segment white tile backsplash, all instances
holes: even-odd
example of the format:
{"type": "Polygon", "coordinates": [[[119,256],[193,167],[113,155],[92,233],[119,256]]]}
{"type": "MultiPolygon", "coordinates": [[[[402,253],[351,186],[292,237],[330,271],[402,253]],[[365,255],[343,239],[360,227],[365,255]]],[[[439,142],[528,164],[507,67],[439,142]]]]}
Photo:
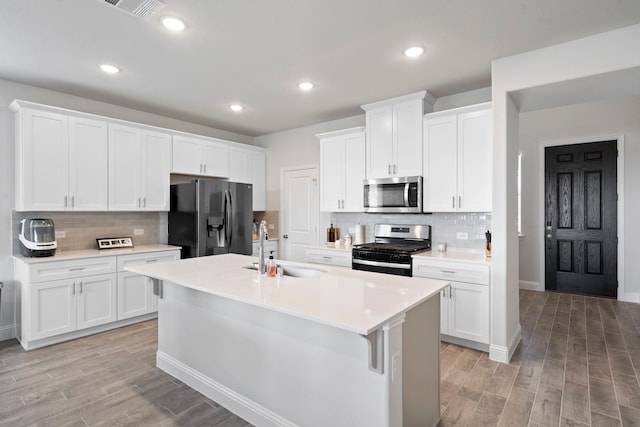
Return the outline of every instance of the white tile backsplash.
{"type": "Polygon", "coordinates": [[[491,213],[445,213],[423,214],[375,214],[353,213],[330,213],[330,222],[339,228],[341,237],[348,233],[357,224],[363,224],[365,228],[366,241],[373,241],[374,225],[378,223],[391,224],[419,224],[432,225],[432,247],[436,248],[437,242],[446,242],[448,251],[484,253],[486,244],[485,232],[491,229],[491,213]],[[462,240],[457,238],[458,233],[467,233],[468,240],[462,240]]]}

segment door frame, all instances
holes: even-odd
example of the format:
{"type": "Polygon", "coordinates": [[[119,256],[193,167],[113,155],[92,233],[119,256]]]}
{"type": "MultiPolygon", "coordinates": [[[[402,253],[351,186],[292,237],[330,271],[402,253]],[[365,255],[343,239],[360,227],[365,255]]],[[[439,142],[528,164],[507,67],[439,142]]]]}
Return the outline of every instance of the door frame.
{"type": "MultiPolygon", "coordinates": [[[[278,248],[279,258],[284,259],[288,255],[285,250],[285,244],[283,236],[285,231],[284,212],[285,207],[283,193],[285,187],[284,184],[284,176],[286,172],[291,172],[301,170],[314,170],[317,178],[319,180],[319,165],[306,165],[291,167],[284,167],[280,169],[280,184],[279,205],[280,209],[279,218],[279,231],[281,235],[279,241],[281,243],[278,248]]],[[[314,224],[316,232],[315,235],[315,244],[317,245],[319,241],[319,232],[318,234],[320,218],[320,198],[319,183],[318,181],[316,187],[318,189],[316,194],[317,198],[318,214],[316,218],[316,223],[314,224]]]]}
{"type": "Polygon", "coordinates": [[[627,295],[625,291],[624,260],[624,150],[624,135],[619,133],[614,135],[603,135],[562,140],[557,140],[542,142],[539,147],[539,198],[541,202],[539,208],[538,238],[539,244],[539,277],[538,290],[545,291],[546,284],[545,245],[545,172],[546,168],[545,155],[545,148],[550,147],[568,145],[574,145],[605,141],[616,140],[618,152],[617,163],[617,190],[618,194],[617,215],[617,233],[618,237],[617,252],[617,274],[618,280],[617,299],[623,301],[640,302],[637,295],[627,295]]]}

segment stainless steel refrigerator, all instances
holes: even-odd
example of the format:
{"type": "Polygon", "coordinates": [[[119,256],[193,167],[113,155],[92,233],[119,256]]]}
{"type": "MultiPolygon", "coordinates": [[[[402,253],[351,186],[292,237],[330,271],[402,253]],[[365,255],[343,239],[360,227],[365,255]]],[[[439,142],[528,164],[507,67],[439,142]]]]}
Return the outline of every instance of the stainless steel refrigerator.
{"type": "Polygon", "coordinates": [[[170,185],[170,211],[168,217],[168,244],[182,247],[182,258],[188,258],[229,253],[252,255],[252,185],[211,179],[198,179],[187,183],[170,185]]]}

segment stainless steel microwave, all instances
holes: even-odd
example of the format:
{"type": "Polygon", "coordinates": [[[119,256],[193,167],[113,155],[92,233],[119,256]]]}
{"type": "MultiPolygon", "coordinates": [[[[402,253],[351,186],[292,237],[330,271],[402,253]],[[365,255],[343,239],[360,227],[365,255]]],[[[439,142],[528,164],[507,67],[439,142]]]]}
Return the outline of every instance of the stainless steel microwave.
{"type": "Polygon", "coordinates": [[[422,176],[412,176],[410,177],[399,177],[364,180],[364,211],[370,213],[421,213],[422,209],[422,176]]]}

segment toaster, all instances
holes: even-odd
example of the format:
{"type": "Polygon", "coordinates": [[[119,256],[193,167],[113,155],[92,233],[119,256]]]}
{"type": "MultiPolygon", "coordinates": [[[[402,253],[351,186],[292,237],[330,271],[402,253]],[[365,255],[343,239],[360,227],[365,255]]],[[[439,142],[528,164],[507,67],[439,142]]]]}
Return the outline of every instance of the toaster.
{"type": "Polygon", "coordinates": [[[20,221],[19,240],[20,252],[23,256],[30,257],[42,257],[53,256],[57,248],[57,243],[55,237],[55,230],[53,220],[49,219],[23,219],[20,221]]]}

